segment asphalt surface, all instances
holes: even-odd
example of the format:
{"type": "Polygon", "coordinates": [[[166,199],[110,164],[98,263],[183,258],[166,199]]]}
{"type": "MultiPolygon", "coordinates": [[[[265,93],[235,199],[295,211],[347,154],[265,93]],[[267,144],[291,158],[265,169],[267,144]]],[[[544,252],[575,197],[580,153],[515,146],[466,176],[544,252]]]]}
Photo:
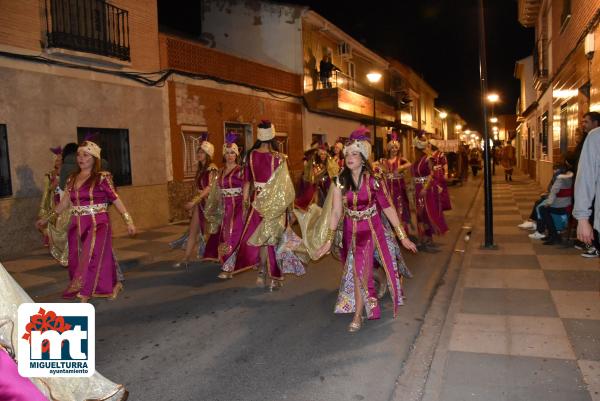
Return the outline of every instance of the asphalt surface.
{"type": "MultiPolygon", "coordinates": [[[[436,253],[425,252],[404,256],[415,277],[405,281],[406,300],[396,319],[392,318],[391,301],[387,297],[383,303],[382,318],[377,321],[367,321],[358,333],[346,332],[352,315],[333,315],[342,265],[330,257],[309,265],[304,277],[287,277],[283,288],[272,293],[255,286],[256,272],[248,271],[226,281],[218,280],[219,267],[214,264],[195,263],[189,272],[173,269],[169,260],[141,266],[126,273],[125,291],[117,301],[93,300],[96,310],[96,369],[114,382],[124,383],[130,392],[130,400],[199,400],[203,401],[266,400],[352,400],[389,401],[403,364],[418,333],[433,293],[446,267],[458,235],[464,235],[463,222],[479,184],[479,180],[450,189],[454,209],[446,215],[451,229],[444,237],[436,239],[439,249],[436,253]]],[[[182,255],[165,249],[166,254],[171,253],[174,262],[182,255]]]]}

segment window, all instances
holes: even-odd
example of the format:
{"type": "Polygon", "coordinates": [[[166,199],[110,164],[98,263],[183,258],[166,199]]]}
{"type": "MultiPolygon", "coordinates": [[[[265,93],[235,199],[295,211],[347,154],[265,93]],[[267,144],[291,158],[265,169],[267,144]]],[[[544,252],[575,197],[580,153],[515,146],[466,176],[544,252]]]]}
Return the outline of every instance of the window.
{"type": "Polygon", "coordinates": [[[12,187],[10,171],[9,155],[6,125],[0,123],[0,196],[12,196],[12,187]]]}
{"type": "Polygon", "coordinates": [[[277,131],[274,139],[278,142],[278,147],[277,151],[283,153],[287,155],[288,153],[288,137],[287,133],[278,132],[277,131]]]}
{"type": "Polygon", "coordinates": [[[240,152],[240,155],[243,155],[245,151],[246,151],[252,147],[254,140],[253,141],[252,124],[247,124],[231,122],[224,122],[224,135],[231,131],[236,133],[237,135],[236,143],[240,152]]]}
{"type": "Polygon", "coordinates": [[[545,112],[541,118],[541,126],[540,139],[541,151],[541,155],[548,155],[548,112],[545,112]]]}
{"type": "Polygon", "coordinates": [[[112,173],[115,185],[119,186],[132,185],[130,156],[129,135],[128,129],[114,129],[90,127],[77,127],[77,133],[78,141],[81,142],[87,138],[96,143],[102,148],[101,155],[103,161],[102,169],[112,173]]]}
{"type": "Polygon", "coordinates": [[[184,179],[194,179],[197,169],[196,151],[203,139],[207,139],[208,135],[207,128],[198,126],[187,126],[185,125],[181,127],[182,142],[183,174],[184,179]]]}

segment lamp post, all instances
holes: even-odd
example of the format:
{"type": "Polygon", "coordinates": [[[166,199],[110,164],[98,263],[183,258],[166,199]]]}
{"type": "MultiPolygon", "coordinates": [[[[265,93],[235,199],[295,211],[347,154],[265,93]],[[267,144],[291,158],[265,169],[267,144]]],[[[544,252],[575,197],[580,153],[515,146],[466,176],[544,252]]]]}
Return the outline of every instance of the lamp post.
{"type": "Polygon", "coordinates": [[[375,143],[376,133],[376,90],[374,84],[375,84],[381,80],[382,74],[374,71],[367,74],[367,78],[370,83],[373,90],[373,143],[375,143]]]}
{"type": "Polygon", "coordinates": [[[447,112],[443,111],[440,111],[439,116],[442,121],[442,136],[444,140],[447,140],[445,131],[444,127],[445,123],[445,121],[448,115],[447,112]]]}

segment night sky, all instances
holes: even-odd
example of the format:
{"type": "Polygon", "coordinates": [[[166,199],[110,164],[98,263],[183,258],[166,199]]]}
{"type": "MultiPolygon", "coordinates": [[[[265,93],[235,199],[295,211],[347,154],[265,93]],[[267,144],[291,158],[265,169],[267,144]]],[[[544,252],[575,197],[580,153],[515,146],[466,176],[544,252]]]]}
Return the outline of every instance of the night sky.
{"type": "MultiPolygon", "coordinates": [[[[350,2],[313,0],[283,2],[305,5],[317,12],[372,50],[383,56],[393,57],[413,68],[439,93],[436,107],[458,112],[467,122],[470,129],[481,130],[480,86],[478,60],[478,0],[407,0],[363,2],[359,7],[350,2]]],[[[518,81],[513,78],[515,61],[531,54],[534,44],[534,31],[521,26],[517,19],[517,0],[484,0],[486,20],[488,80],[488,89],[497,91],[501,97],[501,103],[496,106],[496,114],[514,114],[519,93],[518,81]]],[[[196,17],[199,13],[200,5],[186,6],[187,12],[182,15],[183,4],[170,0],[159,0],[159,23],[195,36],[199,35],[196,17]]]]}

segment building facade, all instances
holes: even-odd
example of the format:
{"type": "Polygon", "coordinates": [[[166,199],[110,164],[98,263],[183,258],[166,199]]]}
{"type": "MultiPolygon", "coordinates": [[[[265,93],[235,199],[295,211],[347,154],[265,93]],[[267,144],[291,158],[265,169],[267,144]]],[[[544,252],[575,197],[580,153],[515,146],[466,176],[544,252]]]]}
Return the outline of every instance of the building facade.
{"type": "MultiPolygon", "coordinates": [[[[521,137],[521,143],[534,143],[534,149],[530,150],[529,157],[534,157],[536,165],[536,180],[545,185],[551,178],[553,161],[559,160],[576,146],[582,135],[580,127],[580,122],[584,113],[591,110],[600,110],[600,62],[595,54],[600,39],[598,29],[600,18],[600,0],[519,0],[519,20],[523,26],[535,28],[535,40],[533,54],[533,86],[536,92],[536,101],[535,110],[528,110],[527,116],[520,115],[528,121],[536,120],[527,130],[528,138],[526,142],[521,137]],[[537,136],[537,140],[532,140],[532,136],[537,136]]],[[[528,165],[528,170],[531,174],[532,166],[528,165]]]]}
{"type": "MultiPolygon", "coordinates": [[[[0,244],[0,258],[27,251],[40,244],[41,237],[33,225],[37,215],[44,174],[53,167],[53,158],[48,148],[80,141],[88,134],[104,148],[103,154],[114,177],[120,194],[140,229],[162,225],[168,222],[166,167],[164,152],[165,137],[162,89],[153,86],[151,76],[137,74],[159,71],[157,4],[151,0],[82,1],[78,2],[25,0],[0,2],[0,121],[0,244]]],[[[113,215],[114,231],[117,235],[126,231],[121,219],[113,215]]]]}
{"type": "Polygon", "coordinates": [[[238,146],[242,152],[251,148],[256,139],[257,126],[262,119],[270,119],[274,125],[281,152],[287,153],[290,169],[297,177],[302,170],[302,122],[301,75],[209,48],[204,43],[166,34],[160,33],[160,51],[161,69],[168,69],[171,73],[166,83],[166,106],[168,110],[169,140],[168,164],[169,200],[169,217],[171,221],[186,219],[187,213],[182,206],[190,199],[194,189],[193,179],[196,171],[195,151],[201,139],[206,136],[215,147],[214,161],[218,166],[222,166],[222,150],[225,134],[232,131],[238,134],[238,146]]]}

